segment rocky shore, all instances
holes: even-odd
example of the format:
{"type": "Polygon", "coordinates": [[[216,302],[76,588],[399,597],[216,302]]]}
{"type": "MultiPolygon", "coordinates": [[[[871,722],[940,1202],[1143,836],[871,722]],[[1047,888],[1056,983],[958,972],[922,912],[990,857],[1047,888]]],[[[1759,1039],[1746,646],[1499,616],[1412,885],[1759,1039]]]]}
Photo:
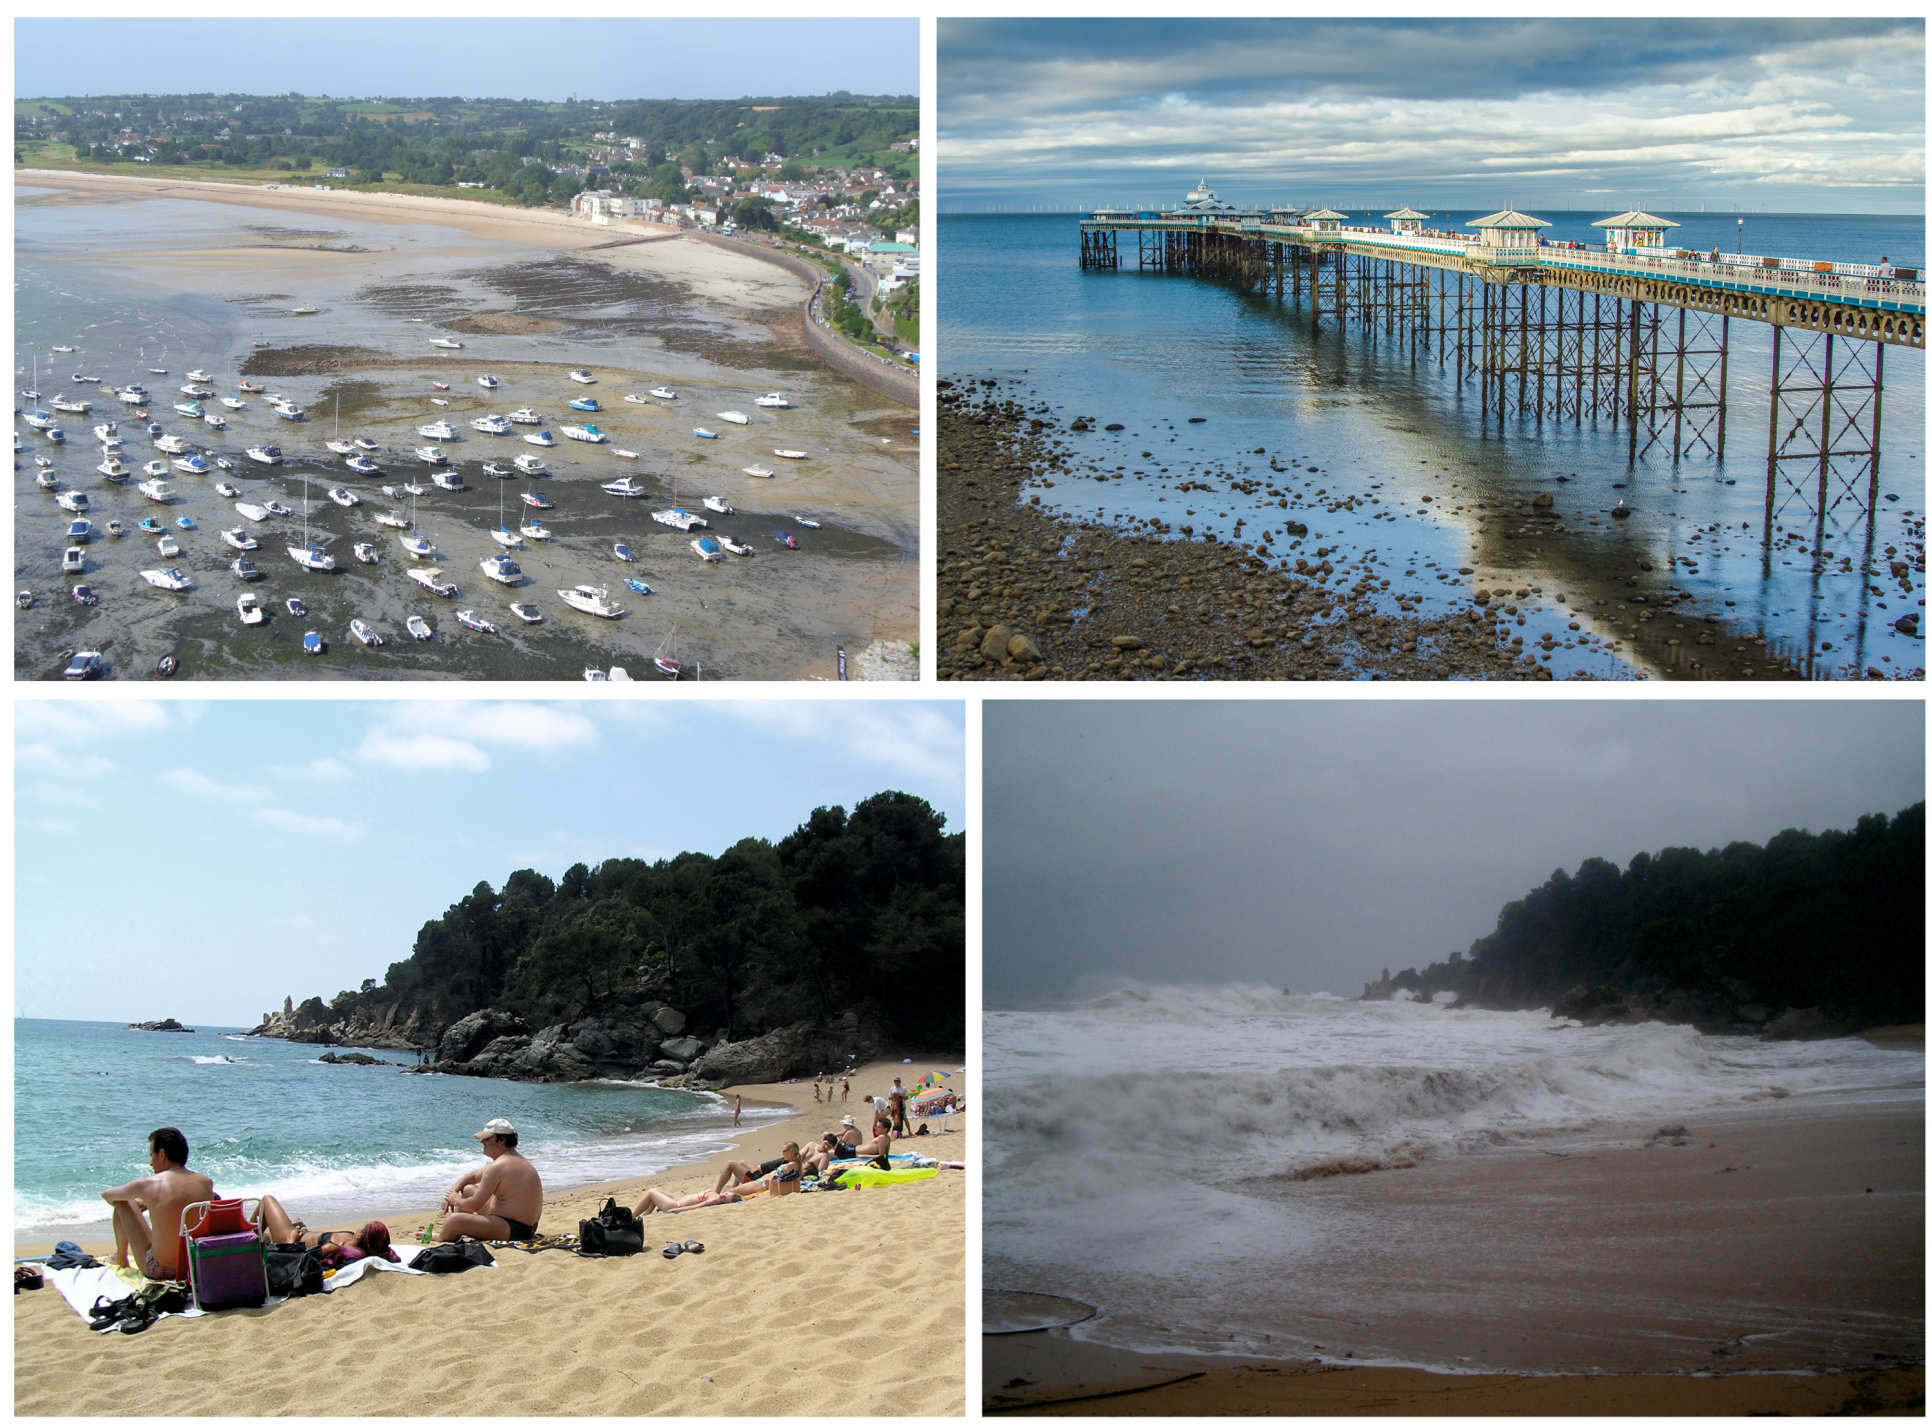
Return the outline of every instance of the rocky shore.
{"type": "Polygon", "coordinates": [[[943,679],[1439,679],[1444,678],[1551,679],[1543,645],[1526,645],[1515,591],[1480,590],[1466,613],[1434,618],[1383,611],[1371,597],[1377,581],[1366,576],[1345,587],[1324,583],[1337,572],[1328,550],[1297,551],[1301,571],[1274,568],[1262,556],[1215,540],[1132,533],[1048,515],[1020,498],[1027,480],[1063,474],[1073,467],[1043,415],[1002,396],[992,382],[964,385],[941,381],[939,403],[937,667],[943,679]]]}

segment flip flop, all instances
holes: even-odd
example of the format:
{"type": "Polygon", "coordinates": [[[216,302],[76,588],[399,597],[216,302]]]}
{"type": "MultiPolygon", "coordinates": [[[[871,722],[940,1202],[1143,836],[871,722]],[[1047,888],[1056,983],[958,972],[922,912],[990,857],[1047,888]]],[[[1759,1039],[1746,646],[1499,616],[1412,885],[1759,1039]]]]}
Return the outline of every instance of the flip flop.
{"type": "Polygon", "coordinates": [[[682,1246],[682,1250],[687,1253],[701,1254],[705,1251],[704,1246],[701,1242],[694,1240],[687,1240],[682,1246]]]}
{"type": "Polygon", "coordinates": [[[681,1244],[674,1242],[665,1245],[662,1256],[668,1259],[674,1258],[686,1250],[681,1244]]]}

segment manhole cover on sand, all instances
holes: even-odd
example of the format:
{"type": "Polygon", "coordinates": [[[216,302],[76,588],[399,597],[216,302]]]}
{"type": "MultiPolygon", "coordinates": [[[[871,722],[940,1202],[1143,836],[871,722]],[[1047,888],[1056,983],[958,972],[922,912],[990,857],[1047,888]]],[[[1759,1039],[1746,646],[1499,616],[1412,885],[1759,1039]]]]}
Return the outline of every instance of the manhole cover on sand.
{"type": "Polygon", "coordinates": [[[999,1335],[1042,1331],[1072,1325],[1095,1316],[1097,1308],[1067,1297],[1039,1293],[989,1290],[983,1292],[982,1335],[999,1335]]]}

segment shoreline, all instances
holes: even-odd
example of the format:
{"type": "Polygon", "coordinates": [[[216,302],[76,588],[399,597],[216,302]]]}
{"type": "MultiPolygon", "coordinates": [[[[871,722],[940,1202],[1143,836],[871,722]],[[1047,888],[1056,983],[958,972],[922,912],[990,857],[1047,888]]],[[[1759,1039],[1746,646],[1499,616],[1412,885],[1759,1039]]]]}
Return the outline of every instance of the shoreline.
{"type": "MultiPolygon", "coordinates": [[[[1279,1284],[1278,1354],[1263,1358],[1230,1339],[1228,1355],[1151,1348],[1145,1353],[1100,1340],[1108,1320],[984,1340],[984,1405],[990,1411],[1051,1409],[1060,1414],[1321,1414],[1343,1412],[1518,1414],[1916,1411],[1923,1406],[1924,1100],[1875,1104],[1825,1098],[1691,1117],[1680,1135],[1642,1140],[1575,1134],[1563,1142],[1429,1161],[1413,1169],[1258,1188],[1263,1194],[1304,1201],[1338,1228],[1279,1284]]],[[[1051,1292],[1052,1283],[1018,1280],[1012,1287],[1051,1292]]]]}
{"type": "MultiPolygon", "coordinates": [[[[891,1405],[895,1414],[956,1415],[965,1410],[966,1174],[944,1173],[887,1191],[797,1195],[646,1219],[644,1252],[630,1259],[586,1259],[569,1252],[492,1249],[497,1268],[449,1278],[378,1274],[339,1293],[270,1309],[229,1312],[200,1323],[167,1322],[133,1340],[90,1333],[52,1290],[17,1296],[14,1317],[15,1413],[22,1415],[313,1415],[317,1414],[712,1415],[821,1414],[860,1394],[850,1369],[888,1337],[910,1332],[920,1348],[899,1358],[891,1405]],[[379,1404],[351,1389],[340,1369],[354,1359],[385,1383],[379,1404]],[[701,1240],[707,1253],[664,1261],[662,1243],[701,1240]],[[847,1264],[846,1291],[824,1274],[828,1262],[847,1264]],[[460,1323],[461,1350],[449,1354],[450,1329],[460,1323]],[[317,1380],[334,1382],[342,1394],[318,1394],[317,1380]],[[279,1364],[274,1373],[260,1370],[265,1353],[279,1364]]],[[[540,1233],[572,1233],[610,1197],[632,1205],[646,1185],[682,1193],[712,1186],[727,1159],[763,1160],[816,1124],[810,1082],[725,1087],[718,1092],[797,1111],[792,1117],[737,1131],[733,1148],[647,1176],[546,1191],[540,1233]]],[[[881,1061],[851,1071],[855,1095],[960,1063],[921,1057],[910,1065],[881,1061]]],[[[913,1147],[970,1163],[971,1120],[958,1114],[913,1147]]],[[[384,1217],[405,1262],[432,1211],[384,1217]]]]}

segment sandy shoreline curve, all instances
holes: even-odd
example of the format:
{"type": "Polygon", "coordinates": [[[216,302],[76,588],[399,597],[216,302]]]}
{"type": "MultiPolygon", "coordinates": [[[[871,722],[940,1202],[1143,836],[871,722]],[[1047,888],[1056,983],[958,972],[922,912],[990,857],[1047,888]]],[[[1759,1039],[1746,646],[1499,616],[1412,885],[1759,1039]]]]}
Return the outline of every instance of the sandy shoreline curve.
{"type": "MultiPolygon", "coordinates": [[[[645,1219],[645,1253],[622,1259],[586,1259],[564,1251],[495,1250],[498,1267],[446,1278],[376,1274],[338,1293],[192,1320],[168,1320],[133,1338],[93,1334],[51,1289],[16,1297],[13,1347],[16,1415],[687,1415],[960,1415],[965,1408],[967,1170],[893,1188],[800,1195],[645,1219]],[[703,1241],[706,1252],[663,1259],[666,1242],[703,1241]],[[879,1386],[867,1366],[890,1347],[890,1385],[879,1386]]],[[[572,1232],[610,1196],[633,1204],[648,1183],[682,1193],[713,1186],[725,1160],[775,1158],[782,1143],[831,1128],[851,1106],[815,1104],[807,1082],[725,1087],[751,1103],[785,1106],[797,1115],[734,1132],[732,1150],[655,1175],[546,1192],[542,1232],[572,1232]]],[[[853,1100],[890,1082],[958,1068],[956,1058],[872,1063],[852,1072],[853,1100]]],[[[971,1113],[940,1120],[909,1148],[971,1164],[971,1113]]],[[[403,1253],[432,1214],[407,1210],[384,1215],[403,1253]]]]}

